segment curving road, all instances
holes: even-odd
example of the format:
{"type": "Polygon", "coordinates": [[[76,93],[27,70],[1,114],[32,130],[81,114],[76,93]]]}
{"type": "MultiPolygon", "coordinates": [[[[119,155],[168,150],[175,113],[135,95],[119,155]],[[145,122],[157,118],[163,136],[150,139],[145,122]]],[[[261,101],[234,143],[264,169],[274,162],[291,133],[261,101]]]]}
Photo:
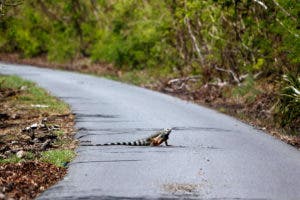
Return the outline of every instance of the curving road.
{"type": "Polygon", "coordinates": [[[39,199],[198,199],[237,199],[241,200],[260,199],[300,200],[300,151],[260,131],[237,120],[215,111],[162,94],[133,86],[101,78],[69,72],[0,63],[0,74],[15,74],[29,80],[34,81],[71,105],[73,110],[77,115],[76,124],[78,131],[76,137],[82,140],[90,140],[94,143],[100,143],[122,141],[129,141],[147,136],[159,129],[169,127],[174,127],[169,140],[170,147],[137,147],[117,146],[95,147],[80,146],[77,150],[78,156],[70,165],[68,175],[60,182],[42,194],[39,199]]]}

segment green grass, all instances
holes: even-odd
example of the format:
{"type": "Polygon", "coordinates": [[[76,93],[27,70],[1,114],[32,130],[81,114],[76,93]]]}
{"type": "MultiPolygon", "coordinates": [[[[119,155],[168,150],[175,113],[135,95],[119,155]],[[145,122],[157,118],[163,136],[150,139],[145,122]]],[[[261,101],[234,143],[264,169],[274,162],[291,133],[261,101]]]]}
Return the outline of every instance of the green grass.
{"type": "Polygon", "coordinates": [[[260,94],[262,92],[255,88],[255,81],[252,76],[248,77],[247,77],[242,85],[234,87],[232,91],[232,96],[234,96],[236,98],[245,98],[247,103],[251,103],[255,101],[256,96],[260,94]]]}
{"type": "Polygon", "coordinates": [[[5,159],[0,159],[0,164],[13,163],[17,163],[22,161],[22,159],[17,157],[16,155],[13,155],[5,159]]]}
{"type": "Polygon", "coordinates": [[[75,157],[75,153],[73,151],[69,150],[50,150],[41,153],[41,158],[40,160],[44,162],[51,163],[57,166],[61,167],[65,165],[65,163],[69,162],[75,157]]]}
{"type": "Polygon", "coordinates": [[[44,109],[45,111],[57,113],[64,113],[68,111],[69,109],[68,105],[65,103],[52,96],[47,92],[41,88],[38,87],[32,82],[24,80],[16,76],[0,76],[0,89],[10,88],[18,90],[19,89],[23,88],[24,90],[15,100],[15,104],[24,104],[33,109],[44,109]],[[37,104],[41,105],[45,105],[49,107],[46,108],[39,108],[31,107],[31,105],[37,105],[37,104]]]}
{"type": "Polygon", "coordinates": [[[58,130],[54,131],[54,134],[58,136],[59,137],[61,137],[66,133],[62,130],[58,130]]]}
{"type": "Polygon", "coordinates": [[[34,83],[28,81],[24,81],[24,80],[16,76],[7,76],[1,75],[0,78],[0,88],[7,88],[18,89],[22,87],[23,86],[29,87],[33,87],[34,85],[34,83]]]}
{"type": "Polygon", "coordinates": [[[18,158],[15,154],[10,156],[10,157],[4,159],[0,159],[0,164],[3,163],[1,164],[8,163],[16,163],[29,160],[34,160],[36,157],[34,153],[27,151],[29,152],[26,152],[24,157],[22,158],[18,158]]]}
{"type": "MultiPolygon", "coordinates": [[[[44,162],[50,163],[55,165],[61,167],[65,165],[65,163],[69,162],[75,157],[75,153],[73,151],[69,150],[49,150],[44,152],[43,153],[42,151],[40,160],[44,162]]],[[[15,155],[13,155],[5,159],[0,159],[0,164],[12,163],[16,163],[27,160],[34,160],[35,158],[34,154],[28,151],[24,157],[25,158],[19,158],[15,155]]]]}

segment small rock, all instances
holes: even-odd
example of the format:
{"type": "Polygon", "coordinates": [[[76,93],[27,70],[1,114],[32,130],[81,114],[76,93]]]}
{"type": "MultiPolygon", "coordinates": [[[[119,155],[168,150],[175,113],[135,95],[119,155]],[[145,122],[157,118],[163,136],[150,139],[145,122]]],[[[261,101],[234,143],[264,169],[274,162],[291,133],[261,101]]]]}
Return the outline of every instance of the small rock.
{"type": "Polygon", "coordinates": [[[46,117],[42,119],[42,124],[46,123],[48,120],[48,118],[46,117]]]}
{"type": "Polygon", "coordinates": [[[33,124],[29,127],[32,129],[37,129],[38,128],[38,124],[36,123],[33,124]]]}
{"type": "Polygon", "coordinates": [[[16,155],[18,158],[23,158],[25,156],[26,152],[22,150],[21,150],[17,152],[16,155]]]}
{"type": "Polygon", "coordinates": [[[31,141],[34,143],[39,143],[40,141],[40,139],[39,138],[35,138],[31,141]]]}
{"type": "Polygon", "coordinates": [[[19,114],[13,114],[9,117],[12,119],[20,119],[21,118],[19,114]]]}
{"type": "Polygon", "coordinates": [[[23,91],[27,90],[29,88],[26,86],[21,86],[20,90],[23,91]]]}
{"type": "Polygon", "coordinates": [[[13,151],[9,150],[4,152],[4,156],[8,157],[13,153],[11,152],[13,151]]]}
{"type": "Polygon", "coordinates": [[[45,187],[44,186],[40,186],[39,190],[42,191],[46,190],[45,189],[45,187]]]}

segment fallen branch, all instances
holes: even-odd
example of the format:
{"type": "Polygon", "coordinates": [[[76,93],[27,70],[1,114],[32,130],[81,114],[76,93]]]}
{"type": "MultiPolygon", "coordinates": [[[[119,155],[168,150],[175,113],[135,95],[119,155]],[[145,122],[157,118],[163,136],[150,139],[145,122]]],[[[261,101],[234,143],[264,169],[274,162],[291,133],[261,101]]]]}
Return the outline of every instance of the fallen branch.
{"type": "Polygon", "coordinates": [[[201,78],[201,76],[199,75],[194,75],[196,76],[192,76],[179,78],[172,79],[168,81],[168,85],[169,85],[180,82],[195,81],[201,78]]]}
{"type": "Polygon", "coordinates": [[[259,0],[255,0],[253,1],[257,3],[264,8],[266,11],[268,8],[265,4],[265,3],[259,0]]]}
{"type": "Polygon", "coordinates": [[[241,82],[239,78],[232,70],[220,68],[216,66],[214,66],[216,70],[228,73],[229,74],[233,77],[234,81],[238,84],[242,83],[241,82]]]}
{"type": "Polygon", "coordinates": [[[219,78],[217,78],[215,82],[206,83],[203,87],[206,88],[209,86],[222,87],[226,86],[227,84],[228,86],[228,82],[227,81],[223,81],[219,78]]]}

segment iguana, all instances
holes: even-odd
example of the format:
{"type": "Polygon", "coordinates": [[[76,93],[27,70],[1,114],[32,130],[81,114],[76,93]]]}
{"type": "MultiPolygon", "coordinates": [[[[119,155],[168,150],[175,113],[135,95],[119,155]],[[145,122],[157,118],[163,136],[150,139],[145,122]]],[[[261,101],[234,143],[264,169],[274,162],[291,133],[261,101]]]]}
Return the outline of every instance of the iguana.
{"type": "Polygon", "coordinates": [[[137,146],[158,146],[164,142],[166,146],[169,146],[167,142],[167,141],[169,138],[169,134],[171,133],[172,129],[168,128],[161,130],[150,136],[144,139],[142,139],[130,142],[117,142],[113,143],[97,144],[83,144],[80,146],[103,146],[118,145],[137,146]]]}

